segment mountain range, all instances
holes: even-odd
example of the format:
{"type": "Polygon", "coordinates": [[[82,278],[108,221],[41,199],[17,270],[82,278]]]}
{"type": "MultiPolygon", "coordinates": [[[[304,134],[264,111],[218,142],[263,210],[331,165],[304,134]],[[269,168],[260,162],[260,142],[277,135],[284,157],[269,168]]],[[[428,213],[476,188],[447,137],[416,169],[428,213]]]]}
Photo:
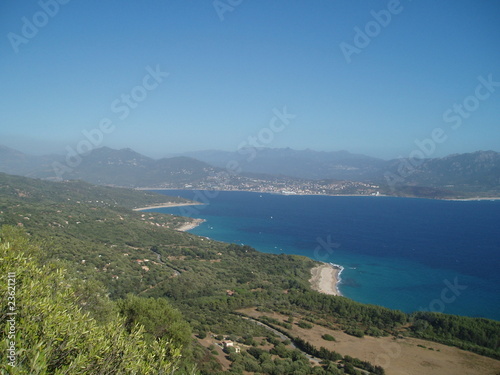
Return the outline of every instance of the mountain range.
{"type": "Polygon", "coordinates": [[[349,181],[378,184],[384,192],[394,195],[427,196],[420,191],[437,190],[439,194],[430,194],[437,196],[494,196],[500,194],[500,153],[492,151],[479,151],[472,153],[451,155],[443,158],[385,160],[343,151],[321,152],[311,150],[275,149],[264,148],[258,149],[248,148],[233,152],[221,151],[200,151],[159,159],[153,159],[129,149],[115,150],[107,147],[97,148],[84,155],[54,155],[34,156],[0,145],[0,172],[51,180],[71,180],[78,179],[97,184],[139,188],[144,187],[186,187],[203,184],[207,181],[220,179],[224,176],[237,177],[239,183],[257,178],[263,181],[291,181],[295,184],[305,181],[349,181]]]}
{"type": "Polygon", "coordinates": [[[157,186],[163,183],[191,183],[203,178],[214,172],[214,168],[203,162],[190,158],[181,156],[156,160],[140,154],[128,148],[116,150],[107,147],[97,148],[84,155],[54,155],[32,156],[4,146],[0,146],[0,172],[17,175],[52,180],[74,180],[78,179],[101,185],[111,185],[129,187],[138,187],[157,186]]]}
{"type": "Polygon", "coordinates": [[[224,168],[231,161],[237,162],[243,172],[252,173],[262,173],[272,175],[282,175],[296,178],[318,180],[327,179],[361,181],[372,180],[381,174],[387,164],[384,160],[358,154],[353,154],[347,151],[320,152],[311,150],[296,150],[289,148],[276,149],[266,148],[245,148],[234,152],[210,150],[182,154],[205,162],[214,166],[224,168]]]}

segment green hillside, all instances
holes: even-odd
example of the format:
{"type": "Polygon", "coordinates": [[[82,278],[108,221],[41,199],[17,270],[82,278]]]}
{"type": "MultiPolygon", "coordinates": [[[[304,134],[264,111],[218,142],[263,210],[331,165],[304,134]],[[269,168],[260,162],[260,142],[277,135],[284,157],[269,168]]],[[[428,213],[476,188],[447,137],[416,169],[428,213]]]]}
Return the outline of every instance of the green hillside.
{"type": "MultiPolygon", "coordinates": [[[[201,347],[197,342],[210,335],[221,335],[268,353],[264,355],[259,351],[245,351],[239,356],[231,352],[228,357],[232,364],[230,373],[240,373],[244,370],[254,373],[357,374],[363,369],[371,373],[383,373],[382,369],[355,359],[311,347],[308,343],[293,339],[298,349],[277,350],[286,344],[266,327],[257,325],[235,313],[237,309],[255,307],[263,311],[276,311],[359,336],[405,335],[421,337],[461,347],[492,357],[500,358],[497,339],[500,335],[500,323],[484,319],[463,318],[440,314],[409,315],[377,306],[364,305],[345,298],[321,295],[309,287],[310,269],[318,263],[302,256],[264,254],[246,246],[223,243],[174,230],[187,218],[130,210],[134,207],[173,201],[168,197],[133,190],[97,187],[81,182],[54,183],[0,174],[0,223],[3,229],[2,278],[14,268],[22,283],[34,282],[34,295],[20,286],[23,291],[17,298],[22,301],[29,298],[34,307],[24,311],[23,326],[28,327],[21,342],[32,348],[35,343],[46,349],[45,358],[36,358],[36,350],[31,351],[24,366],[42,369],[25,373],[100,373],[95,371],[65,372],[66,367],[87,363],[103,373],[128,373],[119,369],[131,360],[128,341],[146,351],[152,347],[151,370],[141,370],[135,373],[157,373],[158,367],[178,367],[177,374],[191,373],[212,374],[222,372],[214,349],[201,347]],[[109,353],[110,361],[116,360],[116,370],[104,370],[102,359],[90,349],[96,339],[104,345],[111,339],[122,345],[120,355],[109,353]],[[79,330],[73,331],[72,321],[82,322],[78,329],[94,332],[101,330],[104,334],[76,340],[79,330]],[[311,367],[306,352],[324,361],[311,367]],[[47,322],[41,330],[41,315],[47,322]],[[104,333],[116,329],[116,336],[104,333]],[[47,349],[57,343],[53,353],[47,349]],[[55,303],[61,308],[51,309],[55,303]]],[[[7,333],[5,304],[2,311],[2,333],[7,333]]],[[[4,279],[1,293],[7,297],[7,283],[4,279]]],[[[15,373],[2,362],[4,373],[15,373]]]]}
{"type": "MultiPolygon", "coordinates": [[[[119,314],[98,285],[86,285],[77,282],[63,270],[52,263],[42,265],[39,258],[43,249],[27,237],[21,230],[11,227],[3,227],[0,245],[0,272],[6,277],[2,286],[2,304],[0,311],[2,321],[1,360],[0,369],[2,374],[169,374],[179,367],[183,342],[172,335],[164,335],[156,340],[149,338],[143,327],[136,325],[127,325],[126,316],[119,314]],[[92,301],[92,315],[83,308],[92,301]]],[[[168,305],[164,305],[161,313],[171,315],[170,322],[189,334],[188,328],[182,325],[180,314],[168,305]]]]}

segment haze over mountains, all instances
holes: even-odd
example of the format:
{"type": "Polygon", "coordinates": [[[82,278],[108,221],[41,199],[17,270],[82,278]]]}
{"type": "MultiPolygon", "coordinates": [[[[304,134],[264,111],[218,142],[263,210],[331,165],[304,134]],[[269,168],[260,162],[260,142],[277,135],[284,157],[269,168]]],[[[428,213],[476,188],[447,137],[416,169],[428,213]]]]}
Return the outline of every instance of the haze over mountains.
{"type": "Polygon", "coordinates": [[[156,186],[164,182],[189,183],[213,173],[214,168],[205,163],[186,157],[167,158],[156,160],[140,154],[130,149],[115,150],[105,147],[95,149],[89,153],[81,156],[77,159],[73,156],[69,159],[62,155],[50,155],[39,157],[34,157],[0,145],[0,171],[5,173],[52,180],[66,180],[79,179],[96,184],[135,187],[156,186]]]}
{"type": "MultiPolygon", "coordinates": [[[[490,196],[500,193],[500,153],[492,151],[482,151],[466,154],[451,155],[443,158],[416,160],[404,159],[384,160],[345,151],[321,152],[311,150],[275,149],[260,149],[248,148],[233,152],[221,151],[204,151],[188,153],[173,157],[156,160],[140,154],[130,149],[115,150],[107,147],[98,148],[85,155],[70,159],[63,155],[32,156],[4,146],[0,146],[0,172],[44,179],[79,179],[98,184],[131,187],[183,187],[203,182],[223,175],[236,176],[242,179],[258,178],[270,181],[277,178],[294,180],[312,180],[351,181],[378,184],[385,188],[399,191],[414,187],[440,189],[458,193],[476,194],[490,196]]],[[[408,195],[419,195],[414,192],[408,195]]]]}
{"type": "Polygon", "coordinates": [[[254,173],[263,173],[273,175],[283,175],[298,178],[319,180],[324,179],[363,181],[379,177],[387,163],[383,160],[359,154],[353,154],[347,151],[320,152],[311,150],[296,150],[288,148],[279,149],[261,148],[246,148],[235,152],[219,151],[202,151],[182,154],[205,162],[214,166],[225,168],[228,162],[235,161],[241,166],[243,172],[254,173]]]}

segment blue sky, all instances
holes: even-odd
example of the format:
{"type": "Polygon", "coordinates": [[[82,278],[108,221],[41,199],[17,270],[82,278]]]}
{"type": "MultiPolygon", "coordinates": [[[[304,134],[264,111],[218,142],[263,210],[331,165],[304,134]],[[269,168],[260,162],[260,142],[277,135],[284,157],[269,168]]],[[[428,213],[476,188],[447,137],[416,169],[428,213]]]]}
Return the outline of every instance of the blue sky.
{"type": "Polygon", "coordinates": [[[329,151],[344,150],[385,158],[407,156],[418,147],[416,142],[431,138],[435,129],[442,129],[442,135],[428,157],[439,157],[454,153],[493,149],[500,152],[500,84],[490,82],[500,82],[500,5],[498,1],[452,1],[258,0],[199,0],[125,1],[32,0],[20,2],[8,1],[0,4],[0,143],[30,153],[65,153],[67,147],[76,148],[85,138],[82,132],[97,131],[102,120],[111,120],[108,131],[95,139],[95,146],[128,147],[149,156],[158,157],[173,153],[209,149],[235,150],[253,138],[261,146],[329,151]],[[273,118],[284,109],[290,116],[285,124],[273,118]],[[147,77],[154,70],[162,72],[159,78],[147,77]]]}

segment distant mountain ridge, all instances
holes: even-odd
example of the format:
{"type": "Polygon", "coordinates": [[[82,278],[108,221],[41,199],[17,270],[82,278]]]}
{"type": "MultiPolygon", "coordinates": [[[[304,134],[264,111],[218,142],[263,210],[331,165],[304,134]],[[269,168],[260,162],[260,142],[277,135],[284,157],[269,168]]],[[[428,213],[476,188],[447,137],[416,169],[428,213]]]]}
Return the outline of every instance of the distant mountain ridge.
{"type": "MultiPolygon", "coordinates": [[[[487,191],[500,191],[500,153],[492,151],[478,151],[473,153],[451,155],[441,158],[431,159],[427,159],[419,166],[412,169],[412,171],[404,180],[405,184],[439,187],[441,187],[453,190],[458,189],[464,192],[487,191]]],[[[395,171],[402,165],[403,161],[390,161],[388,170],[395,171]]]]}
{"type": "Polygon", "coordinates": [[[101,185],[111,185],[127,187],[139,187],[158,186],[165,182],[172,183],[192,183],[215,173],[217,169],[203,162],[187,157],[175,157],[156,160],[140,154],[128,148],[117,150],[106,147],[96,149],[85,155],[81,155],[76,166],[68,166],[65,156],[53,155],[38,157],[31,156],[9,148],[0,146],[0,172],[31,177],[53,180],[57,180],[62,175],[63,180],[74,180],[78,179],[101,185]],[[58,168],[65,173],[55,172],[58,168]]]}
{"type": "Polygon", "coordinates": [[[39,177],[43,170],[50,167],[50,163],[54,160],[54,157],[44,156],[40,156],[38,157],[26,154],[14,149],[0,145],[0,171],[5,173],[25,176],[28,177],[39,177]]]}
{"type": "Polygon", "coordinates": [[[261,148],[248,148],[233,152],[209,150],[182,154],[181,155],[192,157],[218,167],[224,168],[229,161],[236,161],[241,167],[243,172],[252,173],[262,173],[272,175],[281,175],[304,179],[322,180],[327,179],[364,181],[376,178],[384,168],[386,161],[360,154],[353,154],[347,151],[336,151],[328,152],[307,150],[296,150],[288,148],[277,149],[261,148]]]}
{"type": "Polygon", "coordinates": [[[323,180],[342,180],[366,182],[374,182],[387,185],[391,188],[405,186],[420,186],[467,191],[480,191],[499,190],[500,182],[500,153],[493,151],[479,151],[472,153],[450,155],[442,158],[424,159],[418,161],[407,159],[385,160],[358,154],[353,154],[347,151],[320,152],[311,150],[295,150],[287,148],[284,149],[264,149],[240,150],[235,152],[217,151],[202,151],[183,154],[203,161],[218,167],[223,167],[231,160],[237,161],[241,167],[243,172],[262,173],[273,175],[284,175],[302,179],[323,180]]]}
{"type": "Polygon", "coordinates": [[[91,183],[132,187],[156,186],[166,182],[191,183],[199,180],[214,172],[214,168],[207,164],[191,158],[183,157],[164,158],[157,160],[147,157],[129,149],[114,150],[110,148],[104,147],[95,150],[83,157],[80,165],[63,177],[67,179],[81,179],[91,183]]]}
{"type": "MultiPolygon", "coordinates": [[[[69,180],[80,179],[94,184],[130,187],[189,187],[193,185],[200,187],[214,187],[214,181],[238,176],[236,183],[245,183],[250,180],[272,181],[277,178],[297,184],[301,181],[349,181],[378,184],[384,193],[394,195],[435,197],[464,196],[500,196],[500,153],[493,151],[479,151],[472,153],[451,155],[447,157],[421,160],[397,159],[387,161],[363,155],[353,154],[346,151],[320,152],[311,150],[275,149],[243,149],[235,152],[219,151],[203,151],[183,154],[167,158],[153,159],[129,149],[116,150],[106,147],[101,147],[81,156],[79,163],[65,172],[62,179],[69,180]]],[[[44,179],[58,179],[53,165],[65,165],[65,155],[31,156],[4,146],[0,146],[0,172],[44,179]]]]}

